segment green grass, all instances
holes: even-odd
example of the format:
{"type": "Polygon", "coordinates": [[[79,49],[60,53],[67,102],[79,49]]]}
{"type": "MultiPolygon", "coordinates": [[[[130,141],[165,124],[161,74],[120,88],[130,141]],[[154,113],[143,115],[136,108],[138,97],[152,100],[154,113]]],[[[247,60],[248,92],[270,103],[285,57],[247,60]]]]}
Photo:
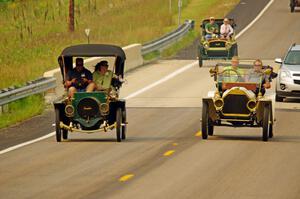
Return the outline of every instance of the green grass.
{"type": "Polygon", "coordinates": [[[161,54],[160,51],[156,50],[158,51],[155,51],[148,53],[144,55],[143,54],[143,59],[146,61],[150,61],[155,59],[161,56],[159,55],[161,54]]]}
{"type": "Polygon", "coordinates": [[[43,96],[43,95],[39,94],[38,95],[34,95],[8,104],[8,112],[4,113],[0,116],[0,128],[3,128],[24,120],[34,116],[42,113],[45,107],[43,96]]]}
{"type": "Polygon", "coordinates": [[[161,55],[163,56],[161,57],[169,57],[175,54],[180,50],[190,45],[198,37],[198,33],[194,30],[193,30],[189,32],[188,32],[186,36],[178,42],[172,45],[168,48],[162,51],[161,55]]]}

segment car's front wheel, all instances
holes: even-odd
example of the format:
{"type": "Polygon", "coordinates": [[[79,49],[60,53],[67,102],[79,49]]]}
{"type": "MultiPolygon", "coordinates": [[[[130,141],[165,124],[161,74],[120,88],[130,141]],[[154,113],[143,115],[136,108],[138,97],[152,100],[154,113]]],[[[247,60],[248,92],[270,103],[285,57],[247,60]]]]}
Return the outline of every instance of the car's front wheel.
{"type": "Polygon", "coordinates": [[[269,104],[267,104],[264,106],[263,121],[263,127],[262,140],[266,142],[268,141],[269,135],[270,119],[271,108],[269,104]]]}
{"type": "Polygon", "coordinates": [[[202,133],[202,139],[207,139],[208,135],[209,127],[208,129],[209,124],[209,120],[208,116],[209,118],[208,109],[208,104],[207,102],[203,102],[202,111],[202,126],[201,124],[202,129],[201,127],[202,133]]]}
{"type": "Polygon", "coordinates": [[[125,108],[122,112],[122,123],[123,121],[122,128],[122,135],[121,136],[124,141],[126,138],[126,130],[127,126],[126,125],[127,121],[126,110],[125,108]]]}
{"type": "Polygon", "coordinates": [[[60,113],[59,109],[55,109],[55,118],[56,134],[56,140],[57,142],[61,142],[62,133],[62,129],[60,127],[60,113]]]}
{"type": "Polygon", "coordinates": [[[122,128],[122,109],[120,108],[118,108],[116,112],[116,132],[117,142],[121,142],[122,138],[121,140],[122,128]]]}

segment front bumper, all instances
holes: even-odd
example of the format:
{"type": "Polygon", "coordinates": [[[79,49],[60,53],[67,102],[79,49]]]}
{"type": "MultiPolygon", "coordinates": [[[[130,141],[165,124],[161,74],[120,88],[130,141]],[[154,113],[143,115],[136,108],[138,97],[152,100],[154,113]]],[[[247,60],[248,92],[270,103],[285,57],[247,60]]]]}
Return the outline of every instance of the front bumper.
{"type": "Polygon", "coordinates": [[[300,84],[296,83],[295,84],[295,80],[298,82],[300,80],[294,79],[291,79],[287,81],[283,81],[281,80],[277,81],[276,86],[276,94],[281,97],[300,97],[300,84]]]}

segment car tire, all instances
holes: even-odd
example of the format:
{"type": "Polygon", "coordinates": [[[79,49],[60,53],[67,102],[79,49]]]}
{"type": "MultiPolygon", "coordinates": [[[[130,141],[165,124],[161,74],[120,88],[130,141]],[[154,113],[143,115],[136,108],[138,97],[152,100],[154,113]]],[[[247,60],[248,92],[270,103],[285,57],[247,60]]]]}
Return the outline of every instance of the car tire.
{"type": "Polygon", "coordinates": [[[271,124],[273,123],[269,124],[269,138],[273,138],[273,124],[271,124]]]}
{"type": "Polygon", "coordinates": [[[198,62],[200,69],[203,65],[203,60],[200,54],[198,57],[198,62]]]}
{"type": "Polygon", "coordinates": [[[55,118],[56,134],[56,140],[57,142],[61,142],[62,133],[62,129],[60,127],[60,113],[59,109],[55,109],[55,118]]]}
{"type": "Polygon", "coordinates": [[[269,129],[270,113],[271,113],[270,110],[270,105],[268,104],[267,103],[264,107],[263,120],[262,124],[263,128],[262,135],[262,140],[265,142],[267,142],[269,137],[269,129]]]}
{"type": "Polygon", "coordinates": [[[275,97],[275,101],[279,102],[283,102],[284,98],[285,97],[280,97],[280,96],[276,94],[275,97]]]}
{"type": "Polygon", "coordinates": [[[122,125],[122,133],[121,137],[124,141],[126,138],[126,127],[127,129],[126,122],[127,122],[126,109],[122,111],[122,121],[124,125],[122,125]]]}
{"type": "Polygon", "coordinates": [[[208,116],[209,118],[208,111],[208,103],[204,102],[203,101],[202,112],[202,126],[201,124],[202,129],[201,127],[202,133],[202,139],[207,139],[208,135],[208,119],[209,121],[208,116]]]}
{"type": "Polygon", "coordinates": [[[200,68],[203,66],[203,60],[202,56],[203,50],[203,46],[201,45],[199,45],[198,50],[198,64],[200,68]]]}
{"type": "Polygon", "coordinates": [[[208,125],[208,134],[209,136],[213,136],[214,132],[214,127],[211,120],[209,118],[208,125]]]}
{"type": "Polygon", "coordinates": [[[122,109],[120,108],[118,108],[116,112],[116,132],[117,142],[121,142],[122,138],[121,140],[122,128],[122,109]]]}
{"type": "Polygon", "coordinates": [[[236,44],[235,43],[232,47],[232,58],[234,56],[238,56],[238,45],[236,44]]]}
{"type": "Polygon", "coordinates": [[[292,6],[290,6],[291,10],[290,8],[291,12],[292,14],[295,10],[295,6],[290,5],[292,6]]]}

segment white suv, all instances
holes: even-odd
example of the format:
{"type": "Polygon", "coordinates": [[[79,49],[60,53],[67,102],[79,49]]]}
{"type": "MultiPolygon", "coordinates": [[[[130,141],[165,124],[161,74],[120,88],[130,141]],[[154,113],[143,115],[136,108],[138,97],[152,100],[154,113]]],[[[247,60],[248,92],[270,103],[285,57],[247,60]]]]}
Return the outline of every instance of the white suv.
{"type": "Polygon", "coordinates": [[[275,59],[275,62],[281,64],[278,74],[278,77],[276,85],[276,101],[278,101],[282,102],[285,97],[300,98],[300,45],[293,44],[289,49],[284,59],[278,58],[275,59]]]}

